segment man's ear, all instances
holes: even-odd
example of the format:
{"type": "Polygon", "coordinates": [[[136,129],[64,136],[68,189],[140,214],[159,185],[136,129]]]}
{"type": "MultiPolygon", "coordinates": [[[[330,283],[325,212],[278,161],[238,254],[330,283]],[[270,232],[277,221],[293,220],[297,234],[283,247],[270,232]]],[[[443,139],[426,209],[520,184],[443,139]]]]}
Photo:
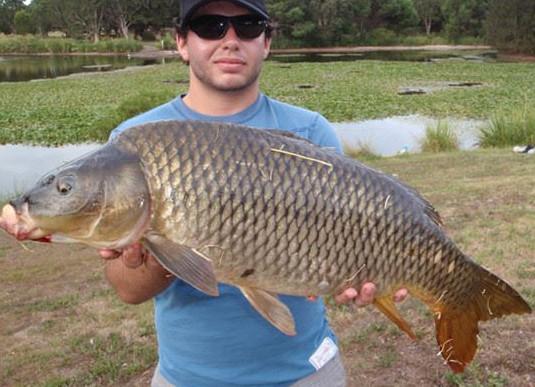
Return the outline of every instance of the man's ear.
{"type": "Polygon", "coordinates": [[[264,49],[264,59],[265,59],[269,56],[271,43],[272,40],[271,37],[267,37],[265,38],[264,49]]]}
{"type": "Polygon", "coordinates": [[[181,34],[177,33],[176,36],[176,42],[177,50],[179,53],[181,57],[184,62],[188,62],[189,60],[189,53],[187,49],[187,40],[184,34],[181,34]]]}

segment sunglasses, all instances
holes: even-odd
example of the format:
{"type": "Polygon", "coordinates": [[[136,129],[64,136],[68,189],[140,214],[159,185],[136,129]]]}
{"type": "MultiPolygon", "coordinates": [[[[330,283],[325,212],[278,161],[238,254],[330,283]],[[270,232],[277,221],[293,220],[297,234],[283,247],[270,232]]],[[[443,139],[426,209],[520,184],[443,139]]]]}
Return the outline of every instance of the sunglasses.
{"type": "Polygon", "coordinates": [[[250,40],[258,37],[267,30],[268,26],[267,20],[255,15],[228,16],[208,14],[197,17],[188,23],[189,28],[202,39],[213,40],[218,40],[223,38],[226,34],[231,24],[238,37],[243,40],[250,40]]]}

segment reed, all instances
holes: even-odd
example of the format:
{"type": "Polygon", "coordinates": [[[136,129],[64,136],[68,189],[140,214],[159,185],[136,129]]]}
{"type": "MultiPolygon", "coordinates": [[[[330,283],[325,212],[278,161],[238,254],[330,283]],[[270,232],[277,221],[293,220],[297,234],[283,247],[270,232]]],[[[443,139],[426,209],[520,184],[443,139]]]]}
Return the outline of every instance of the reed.
{"type": "Polygon", "coordinates": [[[421,148],[423,152],[429,152],[433,153],[454,151],[459,149],[458,139],[454,131],[452,130],[447,122],[439,120],[436,125],[427,127],[425,136],[422,141],[421,148]]]}
{"type": "Polygon", "coordinates": [[[482,147],[503,147],[519,145],[535,144],[535,109],[526,105],[520,109],[514,110],[508,113],[504,112],[500,112],[493,115],[488,126],[481,130],[480,139],[480,143],[482,147]]]}

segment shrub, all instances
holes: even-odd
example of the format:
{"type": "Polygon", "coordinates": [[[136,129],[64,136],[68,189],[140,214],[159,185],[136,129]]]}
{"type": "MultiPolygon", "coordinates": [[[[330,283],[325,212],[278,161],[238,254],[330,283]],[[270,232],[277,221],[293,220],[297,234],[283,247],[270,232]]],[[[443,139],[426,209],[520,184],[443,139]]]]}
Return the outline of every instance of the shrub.
{"type": "Polygon", "coordinates": [[[162,38],[160,42],[158,42],[158,48],[165,50],[172,50],[176,49],[176,43],[174,38],[171,34],[167,33],[166,33],[162,38]]]}
{"type": "Polygon", "coordinates": [[[482,147],[502,147],[520,145],[535,144],[535,110],[526,106],[523,108],[507,113],[503,112],[497,113],[492,117],[488,127],[481,129],[480,142],[482,147]]]}
{"type": "Polygon", "coordinates": [[[450,128],[447,122],[440,121],[434,126],[428,126],[426,129],[426,134],[421,146],[423,152],[429,152],[434,153],[451,151],[456,150],[459,148],[457,136],[450,128]]]}
{"type": "Polygon", "coordinates": [[[372,31],[369,40],[369,44],[374,45],[393,45],[398,44],[400,40],[396,34],[396,33],[392,31],[385,28],[377,28],[372,31]]]}

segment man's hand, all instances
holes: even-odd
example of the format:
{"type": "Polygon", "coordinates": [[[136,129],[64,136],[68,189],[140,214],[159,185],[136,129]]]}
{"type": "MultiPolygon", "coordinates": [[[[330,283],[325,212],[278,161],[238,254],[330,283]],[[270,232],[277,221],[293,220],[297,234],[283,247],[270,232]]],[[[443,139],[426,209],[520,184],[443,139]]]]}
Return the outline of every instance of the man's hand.
{"type": "Polygon", "coordinates": [[[120,258],[126,268],[135,269],[144,264],[149,267],[156,266],[161,266],[152,255],[146,251],[140,243],[135,243],[129,246],[128,246],[121,250],[103,249],[98,250],[99,254],[102,258],[106,260],[110,260],[120,258]]]}
{"type": "Polygon", "coordinates": [[[164,268],[160,264],[154,257],[146,251],[140,243],[135,243],[121,250],[101,249],[98,251],[100,256],[105,260],[106,264],[105,270],[107,279],[114,288],[121,299],[125,302],[131,304],[138,304],[150,299],[168,287],[175,277],[164,268]]]}
{"type": "MultiPolygon", "coordinates": [[[[353,304],[359,307],[368,305],[372,303],[375,297],[376,287],[372,282],[364,283],[359,293],[355,288],[349,288],[344,291],[336,296],[335,297],[335,301],[340,304],[355,303],[353,304]]],[[[404,288],[397,290],[394,296],[394,302],[401,302],[407,298],[408,294],[408,290],[404,288]]]]}

